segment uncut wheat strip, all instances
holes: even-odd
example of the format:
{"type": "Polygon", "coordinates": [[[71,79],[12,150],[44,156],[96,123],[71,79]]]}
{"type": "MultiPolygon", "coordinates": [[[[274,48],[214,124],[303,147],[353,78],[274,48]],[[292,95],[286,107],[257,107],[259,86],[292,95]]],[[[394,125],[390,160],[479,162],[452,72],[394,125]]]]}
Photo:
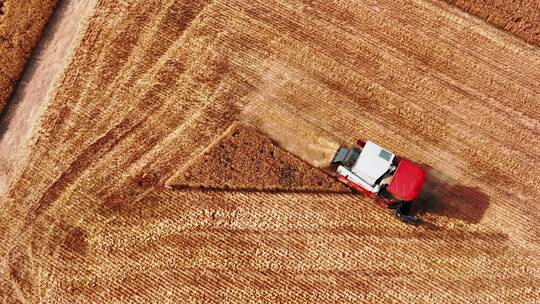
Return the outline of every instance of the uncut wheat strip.
{"type": "MultiPolygon", "coordinates": [[[[33,156],[33,158],[36,158],[36,154],[40,154],[39,151],[44,151],[46,156],[47,155],[51,155],[48,153],[52,152],[47,150],[44,145],[39,145],[39,137],[42,135],[37,135],[38,139],[37,137],[35,141],[37,143],[33,144],[33,148],[34,147],[32,152],[33,156]]],[[[81,79],[77,77],[82,77],[83,74],[80,72],[78,70],[76,74],[75,72],[76,77],[75,77],[68,76],[73,74],[67,72],[65,78],[64,78],[60,87],[64,85],[69,82],[76,81],[76,79],[81,79]]],[[[50,172],[57,172],[57,170],[58,162],[64,160],[62,159],[56,159],[51,157],[48,157],[44,158],[47,162],[51,162],[54,161],[55,163],[50,166],[54,168],[55,169],[50,172]]],[[[90,35],[86,35],[82,38],[82,42],[88,39],[92,36],[90,35]]],[[[37,194],[36,188],[35,185],[32,187],[26,189],[33,189],[33,194],[37,194]]],[[[75,57],[79,56],[83,56],[79,51],[75,51],[75,57]]],[[[46,118],[45,121],[41,124],[47,126],[48,122],[46,118]]],[[[26,180],[24,178],[19,178],[19,182],[26,180]]],[[[47,130],[47,127],[43,128],[47,130]]],[[[12,192],[16,193],[18,192],[12,191],[12,192]]],[[[43,158],[42,160],[43,163],[43,158]]]]}
{"type": "Polygon", "coordinates": [[[6,105],[11,102],[11,98],[14,94],[18,83],[22,81],[21,77],[24,71],[25,66],[29,63],[31,55],[37,48],[40,39],[46,30],[47,22],[52,19],[57,6],[56,0],[48,0],[46,1],[27,1],[23,3],[15,1],[2,1],[0,4],[0,35],[2,38],[0,45],[1,50],[0,57],[1,64],[0,75],[0,112],[6,110],[6,105]]]}
{"type": "Polygon", "coordinates": [[[73,3],[59,4],[56,15],[51,20],[47,32],[38,46],[32,60],[28,63],[33,73],[26,73],[12,99],[13,107],[10,112],[5,114],[11,119],[5,119],[3,124],[6,129],[3,133],[0,142],[0,153],[7,153],[7,157],[10,161],[11,172],[4,174],[5,180],[1,192],[5,194],[20,173],[20,168],[27,159],[28,147],[37,132],[35,125],[39,123],[41,114],[55,89],[64,75],[60,71],[66,68],[73,58],[76,47],[79,43],[86,28],[88,18],[96,1],[88,1],[83,5],[78,5],[73,3]],[[63,58],[54,58],[59,56],[63,58]]]}
{"type": "MultiPolygon", "coordinates": [[[[69,87],[69,84],[73,83],[82,77],[84,71],[78,70],[73,73],[64,73],[62,77],[59,80],[56,88],[60,87],[64,85],[69,87]]],[[[39,134],[44,133],[41,129],[40,131],[36,131],[32,138],[31,138],[29,146],[33,147],[33,150],[39,150],[46,151],[46,149],[42,149],[44,145],[39,145],[39,134]]],[[[80,52],[77,47],[73,52],[73,54],[69,57],[76,58],[74,57],[81,58],[85,55],[80,52]]],[[[77,44],[81,44],[83,40],[91,39],[91,35],[83,34],[78,40],[77,44]]],[[[23,180],[21,177],[13,179],[19,182],[23,180]]],[[[48,122],[46,120],[41,124],[47,127],[48,122]]],[[[54,92],[50,92],[49,95],[54,97],[54,92]]],[[[22,168],[18,168],[18,172],[22,172],[22,168]]],[[[17,173],[17,177],[18,175],[21,173],[17,173]]],[[[87,28],[89,27],[87,24],[87,28]]]]}

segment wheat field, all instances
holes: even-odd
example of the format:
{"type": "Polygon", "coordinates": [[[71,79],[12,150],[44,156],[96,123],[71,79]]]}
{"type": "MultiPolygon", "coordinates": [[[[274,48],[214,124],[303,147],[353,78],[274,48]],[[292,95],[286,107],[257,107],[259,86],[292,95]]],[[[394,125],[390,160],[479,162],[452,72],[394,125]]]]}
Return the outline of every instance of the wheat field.
{"type": "MultiPolygon", "coordinates": [[[[432,0],[382,1],[258,1],[223,0],[209,1],[120,1],[98,0],[70,63],[47,104],[28,149],[28,156],[6,183],[0,217],[0,298],[5,302],[101,303],[106,302],[213,303],[361,303],[535,303],[540,296],[538,259],[540,178],[534,168],[540,159],[540,49],[446,3],[432,0]],[[281,104],[301,122],[300,134],[312,134],[313,129],[341,143],[369,138],[399,155],[425,165],[429,179],[417,207],[426,224],[409,227],[363,197],[353,193],[285,192],[229,189],[172,188],[166,183],[221,140],[231,125],[244,120],[243,112],[254,104],[281,104]]],[[[260,119],[271,115],[266,107],[254,111],[260,119]]]]}

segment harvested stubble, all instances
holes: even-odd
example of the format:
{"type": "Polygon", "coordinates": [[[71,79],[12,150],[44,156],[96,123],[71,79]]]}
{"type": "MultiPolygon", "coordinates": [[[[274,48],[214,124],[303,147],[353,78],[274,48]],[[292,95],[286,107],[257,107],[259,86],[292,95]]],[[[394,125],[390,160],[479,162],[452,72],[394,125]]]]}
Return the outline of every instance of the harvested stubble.
{"type": "Polygon", "coordinates": [[[5,257],[0,285],[3,300],[74,302],[302,302],[533,303],[538,297],[538,213],[534,202],[540,195],[540,177],[529,168],[540,158],[539,86],[540,56],[535,48],[440,2],[424,1],[218,1],[102,1],[52,102],[48,105],[28,162],[2,202],[0,221],[0,256],[5,257]],[[424,211],[427,225],[418,228],[406,226],[358,195],[340,194],[174,191],[161,185],[223,134],[254,97],[289,104],[307,120],[335,137],[351,142],[358,138],[370,138],[405,157],[430,165],[441,173],[435,174],[437,212],[424,211]],[[442,206],[465,206],[480,213],[473,218],[456,217],[442,206]],[[452,194],[459,185],[476,189],[467,196],[452,194]],[[448,188],[442,185],[449,180],[458,183],[448,188]]]}
{"type": "Polygon", "coordinates": [[[0,114],[14,90],[16,85],[20,78],[26,64],[45,26],[55,7],[56,0],[0,0],[0,114]]]}
{"type": "Polygon", "coordinates": [[[321,128],[315,123],[306,120],[305,115],[310,113],[303,113],[299,111],[293,106],[264,98],[259,98],[248,103],[242,110],[240,116],[241,120],[256,127],[261,132],[278,144],[282,148],[298,157],[308,163],[312,166],[320,168],[325,168],[329,167],[332,159],[340,145],[338,139],[321,128]]]}

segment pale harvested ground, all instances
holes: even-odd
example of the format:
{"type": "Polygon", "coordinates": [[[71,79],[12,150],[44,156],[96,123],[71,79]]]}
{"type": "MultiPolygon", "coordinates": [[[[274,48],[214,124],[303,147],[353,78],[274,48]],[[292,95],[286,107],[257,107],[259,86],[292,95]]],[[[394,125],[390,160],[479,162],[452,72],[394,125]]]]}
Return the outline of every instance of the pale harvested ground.
{"type": "Polygon", "coordinates": [[[34,57],[30,61],[26,72],[21,80],[15,95],[11,98],[9,106],[0,124],[0,194],[4,192],[6,185],[16,178],[16,174],[12,172],[19,162],[24,162],[28,150],[26,146],[32,135],[41,114],[51,97],[49,94],[54,88],[69,60],[71,51],[77,34],[84,25],[84,22],[96,1],[78,0],[64,0],[59,4],[47,30],[43,34],[42,40],[36,48],[34,57]]]}
{"type": "Polygon", "coordinates": [[[101,1],[68,71],[47,108],[27,164],[2,203],[0,222],[1,292],[5,300],[75,302],[106,301],[241,302],[255,301],[280,302],[375,302],[534,303],[539,296],[537,204],[540,192],[540,180],[533,168],[540,159],[539,98],[540,55],[538,49],[438,1],[408,1],[398,5],[394,1],[308,2],[288,1],[222,1],[200,4],[101,1]],[[288,101],[309,121],[338,138],[353,142],[357,138],[371,138],[397,153],[432,167],[425,197],[435,203],[424,217],[430,224],[417,228],[404,225],[357,195],[342,194],[294,194],[182,191],[165,190],[161,184],[236,121],[240,107],[258,99],[288,101]]]}

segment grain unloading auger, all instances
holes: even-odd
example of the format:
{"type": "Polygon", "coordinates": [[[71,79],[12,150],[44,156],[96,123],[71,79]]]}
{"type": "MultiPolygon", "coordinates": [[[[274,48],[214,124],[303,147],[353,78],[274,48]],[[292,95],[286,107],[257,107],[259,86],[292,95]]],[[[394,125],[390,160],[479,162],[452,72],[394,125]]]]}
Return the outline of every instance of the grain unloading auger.
{"type": "Polygon", "coordinates": [[[359,140],[355,146],[349,148],[342,146],[338,149],[332,161],[332,165],[337,166],[336,173],[337,179],[352,188],[362,193],[375,200],[381,205],[394,210],[394,213],[398,218],[407,223],[416,224],[420,222],[418,218],[408,214],[410,207],[410,202],[417,198],[425,180],[425,171],[412,162],[405,159],[400,159],[393,154],[370,141],[365,143],[359,140]]]}

